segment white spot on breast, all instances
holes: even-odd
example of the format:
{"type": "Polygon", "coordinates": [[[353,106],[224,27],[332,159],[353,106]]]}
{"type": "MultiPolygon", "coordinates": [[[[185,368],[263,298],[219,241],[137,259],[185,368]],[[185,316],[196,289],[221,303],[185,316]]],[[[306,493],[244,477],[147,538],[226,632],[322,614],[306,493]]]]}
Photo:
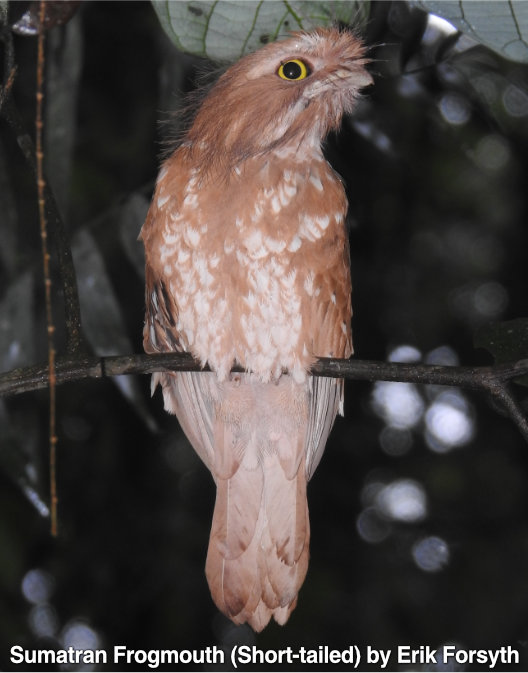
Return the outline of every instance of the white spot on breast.
{"type": "Polygon", "coordinates": [[[311,241],[313,241],[321,237],[322,234],[314,218],[313,218],[305,213],[301,217],[301,226],[299,232],[301,236],[311,241]]]}
{"type": "Polygon", "coordinates": [[[262,245],[262,232],[258,229],[253,229],[249,235],[246,238],[244,242],[249,251],[262,245]]]}
{"type": "Polygon", "coordinates": [[[272,197],[271,204],[272,213],[277,214],[280,212],[281,208],[281,204],[278,196],[275,195],[272,197]]]}
{"type": "Polygon", "coordinates": [[[212,284],[214,278],[208,269],[208,265],[205,256],[202,255],[193,259],[193,265],[198,274],[199,280],[201,285],[207,288],[212,284]]]}
{"type": "Polygon", "coordinates": [[[250,253],[250,257],[255,260],[264,258],[265,257],[269,255],[269,252],[267,248],[262,245],[261,247],[256,250],[255,250],[250,253]]]}
{"type": "Polygon", "coordinates": [[[288,250],[292,252],[294,252],[298,250],[301,246],[302,242],[301,238],[297,235],[295,235],[288,246],[288,250]]]}
{"type": "MultiPolygon", "coordinates": [[[[164,230],[163,235],[163,240],[167,247],[175,244],[178,242],[179,238],[179,234],[174,234],[170,233],[166,230],[164,230]]],[[[162,249],[162,254],[166,253],[165,252],[165,245],[162,249]]]]}
{"type": "Polygon", "coordinates": [[[281,191],[281,201],[282,205],[286,205],[290,202],[292,197],[297,193],[297,186],[294,184],[284,184],[281,191]]]}
{"type": "Polygon", "coordinates": [[[314,280],[314,276],[313,272],[309,272],[304,282],[303,286],[305,290],[309,296],[313,296],[314,290],[314,285],[313,287],[314,280]]]}
{"type": "Polygon", "coordinates": [[[259,293],[267,293],[269,289],[270,281],[270,275],[268,269],[257,269],[255,276],[255,280],[256,288],[259,293]]]}
{"type": "Polygon", "coordinates": [[[334,292],[331,295],[331,301],[335,306],[336,302],[336,296],[334,292]]]}
{"type": "Polygon", "coordinates": [[[250,256],[255,259],[259,259],[267,255],[268,251],[264,246],[262,238],[262,232],[258,229],[253,229],[249,235],[245,238],[244,243],[247,249],[250,256]]]}
{"type": "Polygon", "coordinates": [[[263,212],[261,207],[259,203],[257,202],[256,201],[253,212],[251,213],[250,218],[251,222],[255,224],[260,221],[263,212]]]}
{"type": "MultiPolygon", "coordinates": [[[[243,266],[247,266],[249,262],[249,259],[247,255],[246,255],[241,251],[237,249],[236,252],[237,261],[243,266]]],[[[234,248],[234,246],[231,246],[231,252],[234,248]]]]}
{"type": "Polygon", "coordinates": [[[224,252],[227,254],[229,254],[233,252],[234,248],[234,244],[225,240],[224,243],[224,252]]]}
{"type": "Polygon", "coordinates": [[[165,166],[163,166],[159,173],[157,178],[157,182],[158,184],[164,179],[167,174],[167,167],[165,166]]]}
{"type": "Polygon", "coordinates": [[[170,210],[169,215],[171,222],[178,224],[178,223],[182,222],[182,221],[184,217],[179,211],[171,211],[170,210]]]}
{"type": "Polygon", "coordinates": [[[194,298],[194,303],[198,314],[202,319],[210,313],[210,306],[208,294],[200,290],[196,294],[194,298]]]}
{"type": "Polygon", "coordinates": [[[316,222],[319,227],[324,230],[328,227],[330,220],[329,216],[327,215],[325,216],[321,216],[316,218],[316,222]]]}
{"type": "Polygon", "coordinates": [[[180,248],[177,259],[179,265],[183,265],[186,261],[187,262],[190,256],[190,252],[187,250],[180,248]]]}
{"type": "Polygon", "coordinates": [[[271,238],[273,237],[265,237],[264,242],[267,248],[272,252],[279,253],[284,250],[286,246],[286,242],[282,240],[271,238]]]}
{"type": "Polygon", "coordinates": [[[196,193],[191,192],[186,195],[183,200],[183,205],[189,209],[193,209],[197,207],[198,203],[198,198],[196,193]]]}
{"type": "Polygon", "coordinates": [[[318,175],[314,173],[310,173],[310,181],[313,185],[318,191],[323,191],[323,186],[321,181],[318,175]]]}
{"type": "Polygon", "coordinates": [[[160,209],[166,204],[170,197],[170,194],[167,194],[163,195],[160,191],[160,195],[157,200],[157,205],[160,209]]]}
{"type": "Polygon", "coordinates": [[[281,277],[281,283],[287,290],[292,290],[296,280],[297,272],[294,268],[289,273],[285,274],[281,277]]]}
{"type": "Polygon", "coordinates": [[[184,235],[187,243],[193,247],[197,247],[199,244],[201,238],[200,233],[197,229],[192,228],[191,226],[187,226],[184,232],[184,235]]]}
{"type": "Polygon", "coordinates": [[[253,292],[249,292],[247,296],[244,299],[245,302],[251,310],[252,312],[256,307],[257,303],[257,299],[254,293],[253,292]]]}
{"type": "Polygon", "coordinates": [[[291,325],[293,332],[298,334],[300,332],[302,325],[302,317],[300,313],[295,314],[293,318],[291,325]]]}
{"type": "Polygon", "coordinates": [[[347,336],[347,326],[345,322],[342,322],[341,327],[342,331],[345,336],[347,336]]]}
{"type": "Polygon", "coordinates": [[[293,378],[296,383],[301,384],[305,382],[306,378],[306,373],[305,369],[301,366],[300,365],[296,365],[292,370],[292,376],[293,378]]]}

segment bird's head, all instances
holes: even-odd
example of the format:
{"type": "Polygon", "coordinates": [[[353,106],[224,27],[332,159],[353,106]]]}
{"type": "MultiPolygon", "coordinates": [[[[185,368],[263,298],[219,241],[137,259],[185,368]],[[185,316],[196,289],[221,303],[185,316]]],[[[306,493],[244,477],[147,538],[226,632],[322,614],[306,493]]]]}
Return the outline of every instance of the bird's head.
{"type": "Polygon", "coordinates": [[[204,100],[186,137],[186,142],[193,152],[205,152],[209,165],[231,170],[246,159],[272,151],[296,152],[311,151],[318,147],[328,132],[338,127],[343,114],[351,112],[362,88],[373,82],[366,68],[365,47],[361,40],[350,31],[333,28],[321,28],[314,31],[294,33],[288,40],[269,44],[232,65],[221,77],[204,100]]]}

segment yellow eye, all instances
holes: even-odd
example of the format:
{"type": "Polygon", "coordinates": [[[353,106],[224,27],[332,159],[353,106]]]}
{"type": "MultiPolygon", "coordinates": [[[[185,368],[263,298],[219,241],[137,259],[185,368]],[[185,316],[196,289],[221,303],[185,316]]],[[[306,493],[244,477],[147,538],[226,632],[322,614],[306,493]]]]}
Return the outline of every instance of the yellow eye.
{"type": "Polygon", "coordinates": [[[304,79],[310,75],[311,71],[306,63],[298,59],[293,59],[281,64],[281,65],[276,73],[283,79],[292,81],[296,81],[304,79]]]}

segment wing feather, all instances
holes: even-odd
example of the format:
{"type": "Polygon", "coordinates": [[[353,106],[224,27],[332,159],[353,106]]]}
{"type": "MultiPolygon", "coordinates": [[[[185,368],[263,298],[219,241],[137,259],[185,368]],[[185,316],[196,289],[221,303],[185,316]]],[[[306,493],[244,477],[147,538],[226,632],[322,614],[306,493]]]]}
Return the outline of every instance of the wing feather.
{"type": "Polygon", "coordinates": [[[317,467],[323,454],[327,440],[338,412],[342,406],[343,394],[343,380],[325,377],[311,377],[310,409],[309,413],[306,452],[306,469],[307,479],[311,478],[317,467]]]}

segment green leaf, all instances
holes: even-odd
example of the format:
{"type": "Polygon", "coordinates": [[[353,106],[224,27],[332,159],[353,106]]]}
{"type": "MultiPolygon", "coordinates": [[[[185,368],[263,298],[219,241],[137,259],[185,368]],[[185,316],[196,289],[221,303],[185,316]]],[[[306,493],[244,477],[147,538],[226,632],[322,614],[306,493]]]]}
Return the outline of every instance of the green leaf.
{"type": "Polygon", "coordinates": [[[520,0],[501,1],[477,0],[418,0],[416,3],[427,11],[445,19],[458,29],[476,40],[507,58],[528,63],[528,3],[520,0]]]}
{"type": "Polygon", "coordinates": [[[340,22],[357,26],[367,17],[369,9],[369,0],[329,0],[322,2],[311,0],[193,0],[189,2],[170,0],[151,0],[162,26],[175,45],[181,50],[195,55],[207,57],[213,60],[231,62],[269,42],[288,35],[290,31],[305,30],[340,22]]]}
{"type": "MultiPolygon", "coordinates": [[[[511,362],[528,358],[528,318],[519,318],[509,321],[489,324],[478,329],[474,338],[474,345],[487,350],[493,355],[497,363],[511,362]]],[[[528,386],[528,375],[515,380],[515,382],[523,385],[528,386]]]]}

